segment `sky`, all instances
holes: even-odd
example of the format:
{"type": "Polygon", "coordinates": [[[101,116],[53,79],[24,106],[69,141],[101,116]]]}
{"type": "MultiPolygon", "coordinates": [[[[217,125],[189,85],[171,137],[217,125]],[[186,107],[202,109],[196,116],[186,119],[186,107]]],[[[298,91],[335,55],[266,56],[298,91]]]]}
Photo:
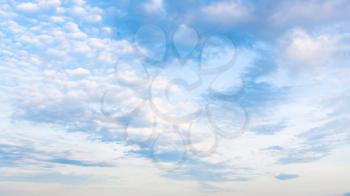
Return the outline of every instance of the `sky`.
{"type": "Polygon", "coordinates": [[[346,0],[287,0],[283,1],[263,0],[180,0],[176,1],[166,0],[0,0],[0,196],[66,196],[159,195],[223,196],[290,195],[345,196],[350,195],[350,31],[350,2],[346,0]]]}

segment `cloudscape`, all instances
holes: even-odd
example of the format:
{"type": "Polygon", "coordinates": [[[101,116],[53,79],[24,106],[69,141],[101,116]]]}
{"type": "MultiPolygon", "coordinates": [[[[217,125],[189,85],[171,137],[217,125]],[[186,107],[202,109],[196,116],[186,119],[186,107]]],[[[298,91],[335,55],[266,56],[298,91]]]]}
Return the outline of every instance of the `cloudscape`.
{"type": "Polygon", "coordinates": [[[0,196],[162,196],[166,195],[175,196],[258,196],[350,196],[350,2],[346,0],[217,0],[31,0],[0,0],[0,196]]]}

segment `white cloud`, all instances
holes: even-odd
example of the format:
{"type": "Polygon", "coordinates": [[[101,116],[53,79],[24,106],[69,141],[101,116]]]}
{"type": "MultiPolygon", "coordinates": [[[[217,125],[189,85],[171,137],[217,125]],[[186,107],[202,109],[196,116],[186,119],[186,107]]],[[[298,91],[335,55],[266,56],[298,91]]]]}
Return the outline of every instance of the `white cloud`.
{"type": "Polygon", "coordinates": [[[64,26],[67,31],[72,32],[79,32],[80,30],[77,24],[73,22],[69,22],[64,25],[64,26]]]}
{"type": "Polygon", "coordinates": [[[324,69],[332,67],[337,68],[345,66],[346,62],[346,55],[343,55],[348,53],[350,48],[346,46],[350,37],[347,33],[339,33],[333,32],[329,32],[329,28],[324,29],[318,33],[313,33],[304,29],[300,28],[294,28],[289,31],[281,38],[279,42],[278,53],[278,63],[286,68],[303,70],[304,72],[310,70],[310,68],[315,69],[324,69]]]}
{"type": "Polygon", "coordinates": [[[201,17],[197,20],[202,20],[213,23],[217,24],[221,24],[225,26],[231,26],[244,21],[248,20],[251,16],[252,10],[253,12],[252,8],[247,5],[243,4],[241,1],[237,1],[234,0],[230,1],[222,1],[214,2],[200,8],[201,11],[197,17],[201,17]]]}
{"type": "Polygon", "coordinates": [[[44,9],[49,8],[55,8],[61,5],[61,0],[39,0],[38,2],[38,6],[44,9]]]}
{"type": "Polygon", "coordinates": [[[348,75],[350,71],[348,65],[349,59],[344,59],[338,55],[338,51],[344,50],[343,45],[349,39],[347,33],[330,33],[326,31],[322,31],[317,34],[312,34],[302,29],[295,29],[282,38],[282,45],[278,49],[278,55],[282,56],[280,59],[276,58],[276,62],[278,66],[277,70],[261,78],[257,81],[267,83],[277,89],[282,89],[286,87],[289,89],[282,94],[284,98],[276,102],[272,101],[269,105],[265,107],[268,115],[264,117],[255,116],[253,122],[257,123],[262,122],[270,124],[276,124],[276,122],[284,122],[286,126],[277,133],[271,136],[267,141],[274,141],[273,138],[283,141],[283,144],[279,143],[276,146],[282,147],[279,152],[272,155],[280,158],[284,156],[284,162],[300,162],[314,160],[321,158],[334,149],[348,142],[348,133],[345,132],[350,128],[340,123],[348,118],[348,109],[339,109],[338,102],[343,104],[348,101],[349,92],[343,85],[349,82],[348,75]]]}
{"type": "Polygon", "coordinates": [[[349,3],[345,0],[326,1],[322,0],[323,1],[285,1],[281,2],[276,6],[275,10],[271,16],[271,20],[273,24],[278,25],[288,25],[297,23],[298,24],[306,24],[312,26],[315,24],[322,24],[326,22],[335,21],[339,22],[342,21],[346,21],[349,16],[349,3]]]}
{"type": "Polygon", "coordinates": [[[25,29],[21,26],[20,26],[17,22],[13,21],[7,21],[6,24],[7,27],[11,32],[16,34],[21,32],[25,29]]]}
{"type": "Polygon", "coordinates": [[[86,69],[79,67],[79,68],[67,70],[68,73],[73,76],[86,76],[90,75],[90,71],[86,69]]]}
{"type": "MultiPolygon", "coordinates": [[[[42,161],[48,161],[63,157],[67,159],[75,160],[88,161],[94,163],[107,163],[114,164],[117,159],[123,156],[128,149],[121,145],[109,143],[104,143],[98,140],[91,139],[89,135],[81,132],[79,133],[70,133],[63,131],[59,131],[60,127],[50,128],[43,126],[42,127],[37,125],[33,127],[27,124],[27,131],[23,131],[24,125],[24,123],[17,127],[10,125],[11,131],[4,129],[1,134],[2,138],[6,138],[4,142],[6,141],[7,145],[12,145],[17,147],[18,149],[23,148],[31,148],[31,152],[28,152],[33,156],[39,152],[42,152],[36,156],[44,158],[42,161]],[[22,127],[22,130],[18,130],[18,127],[22,127]],[[70,152],[68,158],[66,152],[70,152]],[[25,144],[30,144],[30,146],[25,146],[25,144]]],[[[27,159],[27,157],[21,157],[23,160],[27,159]]]]}
{"type": "Polygon", "coordinates": [[[90,6],[84,3],[78,2],[78,3],[68,9],[71,14],[76,17],[82,20],[86,20],[87,22],[96,23],[101,22],[102,18],[102,14],[103,12],[101,8],[95,7],[90,6]]]}
{"type": "Polygon", "coordinates": [[[85,4],[86,3],[85,0],[73,0],[73,3],[76,5],[81,6],[85,4]]]}
{"type": "MultiPolygon", "coordinates": [[[[85,1],[75,0],[75,8],[58,7],[62,16],[53,16],[48,20],[60,23],[66,22],[63,27],[50,23],[33,22],[33,27],[20,26],[17,20],[26,18],[19,14],[16,19],[1,26],[6,33],[1,34],[5,41],[0,43],[2,54],[1,62],[4,68],[0,74],[15,80],[17,84],[4,96],[9,105],[18,106],[11,110],[13,117],[19,117],[16,122],[17,130],[10,128],[0,133],[0,144],[19,145],[24,148],[29,146],[37,152],[31,152],[27,161],[32,162],[34,157],[41,157],[40,163],[57,155],[77,160],[93,162],[97,160],[112,163],[122,163],[130,165],[130,160],[116,160],[124,155],[125,146],[115,143],[102,142],[94,137],[103,136],[103,127],[113,136],[123,132],[124,123],[130,118],[140,124],[128,126],[129,141],[134,142],[139,138],[149,137],[153,130],[147,125],[155,117],[150,108],[142,108],[140,115],[126,116],[124,112],[137,108],[147,100],[148,78],[140,76],[135,64],[120,57],[133,51],[134,47],[127,40],[115,40],[110,37],[110,28],[99,25],[86,24],[80,21],[102,22],[102,10],[88,6],[85,1]],[[130,80],[137,79],[138,82],[120,82],[115,75],[115,59],[120,60],[130,68],[121,73],[130,80]],[[101,114],[101,97],[106,92],[112,92],[108,109],[114,114],[109,119],[101,114]],[[87,29],[93,28],[107,32],[103,38],[92,36],[87,29]],[[46,123],[55,126],[59,126],[58,131],[48,127],[38,129],[46,123]],[[23,119],[31,121],[31,125],[25,124],[23,119]],[[9,37],[7,32],[13,33],[9,37]],[[70,132],[84,130],[83,132],[70,132]]],[[[348,101],[341,97],[345,94],[340,86],[349,84],[347,64],[341,69],[328,67],[321,71],[288,78],[278,72],[270,78],[261,80],[276,88],[283,86],[293,87],[289,93],[290,98],[281,102],[274,102],[269,105],[263,115],[252,115],[252,125],[269,124],[285,121],[288,127],[273,135],[262,136],[254,133],[247,133],[235,140],[221,140],[217,150],[218,154],[203,157],[199,156],[199,160],[208,163],[224,163],[232,167],[222,170],[231,174],[234,167],[248,167],[254,171],[242,171],[238,175],[247,176],[255,176],[261,174],[269,175],[275,171],[275,162],[295,151],[300,152],[299,156],[306,155],[311,157],[318,153],[305,151],[305,138],[299,139],[298,135],[326,123],[325,119],[332,120],[338,116],[328,116],[335,108],[323,104],[335,100],[346,106],[348,101]],[[271,146],[272,144],[287,150],[280,153],[275,153],[262,150],[271,146]],[[320,87],[308,86],[310,81],[319,83],[320,87]],[[305,88],[297,88],[298,85],[305,88]]],[[[281,57],[288,60],[284,62],[314,67],[321,65],[327,61],[333,62],[333,51],[343,50],[336,45],[343,39],[326,34],[313,35],[303,30],[295,30],[283,40],[281,57]]],[[[161,109],[167,109],[175,114],[195,108],[200,101],[192,98],[199,94],[189,92],[186,86],[178,86],[169,80],[185,74],[185,79],[194,79],[187,70],[175,69],[163,74],[164,78],[157,78],[152,90],[166,95],[153,98],[161,109]]],[[[252,9],[239,1],[212,2],[201,8],[201,14],[209,16],[206,21],[228,25],[249,19],[252,9]]],[[[114,173],[109,169],[101,171],[92,169],[86,170],[55,165],[45,171],[57,171],[82,175],[97,174],[103,177],[110,175],[128,178],[125,187],[135,187],[133,178],[140,180],[139,184],[144,184],[143,178],[130,175],[133,171],[118,169],[124,176],[119,173],[114,173]]],[[[210,149],[216,141],[208,121],[192,126],[192,139],[195,150],[204,151],[210,149]]],[[[222,91],[230,89],[235,82],[241,85],[240,81],[233,80],[237,77],[234,68],[215,83],[215,89],[222,91]],[[226,83],[230,78],[230,86],[226,83]]],[[[173,132],[171,124],[163,119],[157,119],[164,141],[177,142],[182,138],[173,132]]],[[[29,168],[4,169],[0,172],[16,173],[21,169],[35,173],[44,170],[41,165],[33,170],[29,168]]],[[[247,54],[238,64],[243,67],[248,67],[257,59],[247,54]]],[[[149,160],[138,159],[136,168],[146,173],[145,164],[151,164],[149,160]]],[[[342,140],[337,133],[333,138],[324,133],[328,145],[333,147],[335,140],[342,140]]],[[[220,122],[229,122],[235,115],[224,112],[220,122]]],[[[59,1],[45,1],[47,6],[60,6],[59,1]]],[[[157,170],[153,170],[152,181],[161,179],[157,170]]],[[[152,1],[158,10],[161,1],[152,1]]],[[[167,145],[160,145],[159,149],[166,149],[167,145]]],[[[243,68],[234,67],[241,73],[243,68]]],[[[140,190],[150,191],[153,187],[140,190]]],[[[180,128],[188,128],[181,124],[180,128]]]]}
{"type": "Polygon", "coordinates": [[[70,9],[70,10],[73,15],[81,17],[85,16],[87,14],[86,10],[82,7],[78,6],[75,6],[70,9]]]}
{"type": "Polygon", "coordinates": [[[52,16],[48,19],[52,22],[59,23],[63,23],[65,20],[65,18],[60,16],[52,16]]]}
{"type": "Polygon", "coordinates": [[[59,14],[63,14],[67,11],[62,7],[57,7],[56,9],[56,13],[59,14]]]}
{"type": "Polygon", "coordinates": [[[87,17],[87,21],[97,23],[95,22],[99,22],[103,19],[102,18],[100,15],[96,14],[92,15],[88,15],[87,17]]]}
{"type": "Polygon", "coordinates": [[[155,12],[161,10],[163,6],[163,1],[165,0],[147,0],[149,1],[145,3],[144,6],[145,11],[150,13],[155,12]]]}
{"type": "Polygon", "coordinates": [[[55,57],[62,58],[66,58],[67,56],[66,52],[62,50],[51,48],[50,47],[47,51],[47,54],[51,55],[55,57]]]}
{"type": "Polygon", "coordinates": [[[304,31],[300,29],[296,29],[292,31],[292,32],[287,42],[286,46],[286,52],[285,54],[287,58],[286,60],[286,64],[290,64],[295,63],[291,66],[321,66],[327,64],[332,53],[334,45],[333,41],[330,37],[322,35],[313,37],[304,31]]]}
{"type": "Polygon", "coordinates": [[[20,11],[32,13],[37,12],[39,9],[38,5],[34,3],[26,2],[25,3],[21,3],[16,6],[16,8],[20,11]]]}
{"type": "Polygon", "coordinates": [[[29,2],[19,3],[21,4],[16,5],[17,10],[24,12],[33,13],[40,11],[41,9],[54,8],[58,7],[61,3],[61,1],[59,0],[39,0],[39,1],[35,3],[29,2]]]}
{"type": "Polygon", "coordinates": [[[104,35],[110,35],[108,36],[112,35],[113,31],[112,28],[108,27],[104,27],[101,29],[101,33],[104,35]]]}

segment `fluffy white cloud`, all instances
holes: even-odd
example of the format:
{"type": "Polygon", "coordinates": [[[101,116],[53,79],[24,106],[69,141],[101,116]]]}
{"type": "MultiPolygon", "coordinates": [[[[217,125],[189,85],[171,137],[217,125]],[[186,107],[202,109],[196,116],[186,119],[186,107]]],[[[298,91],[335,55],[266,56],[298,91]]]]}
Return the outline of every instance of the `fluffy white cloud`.
{"type": "Polygon", "coordinates": [[[34,2],[28,2],[20,3],[16,5],[17,10],[24,12],[30,13],[34,13],[39,11],[43,9],[54,8],[58,7],[61,3],[61,1],[59,0],[39,0],[39,1],[32,3],[34,2]]]}
{"type": "Polygon", "coordinates": [[[15,7],[19,10],[25,12],[33,13],[39,10],[39,8],[37,4],[28,2],[23,3],[19,4],[15,7]]]}
{"type": "Polygon", "coordinates": [[[307,70],[311,67],[316,68],[335,67],[339,67],[345,66],[346,61],[346,55],[349,51],[349,47],[346,47],[346,43],[348,43],[349,36],[345,33],[328,33],[326,28],[322,33],[313,34],[301,28],[295,28],[290,31],[280,40],[280,44],[279,48],[280,52],[279,57],[279,64],[288,67],[292,69],[294,68],[307,70]]]}
{"type": "Polygon", "coordinates": [[[230,1],[223,1],[213,2],[200,8],[200,12],[195,16],[198,17],[196,20],[203,21],[216,24],[220,24],[224,26],[233,26],[238,23],[249,20],[254,9],[249,6],[238,0],[232,0],[230,1]]]}
{"type": "Polygon", "coordinates": [[[286,52],[285,54],[287,58],[285,60],[286,64],[293,64],[290,66],[301,66],[299,67],[308,66],[321,66],[327,64],[331,56],[334,49],[334,40],[328,36],[324,35],[313,37],[301,29],[297,29],[292,31],[289,37],[285,46],[286,48],[286,52]]]}
{"type": "Polygon", "coordinates": [[[90,75],[90,71],[86,69],[80,67],[78,68],[70,70],[67,70],[68,73],[73,76],[86,76],[90,75]]]}
{"type": "Polygon", "coordinates": [[[144,4],[144,7],[145,11],[151,13],[159,10],[162,9],[163,4],[163,0],[150,0],[144,4]]]}
{"type": "Polygon", "coordinates": [[[48,19],[52,22],[59,23],[63,23],[65,21],[64,17],[56,16],[52,16],[48,19]]]}
{"type": "Polygon", "coordinates": [[[102,9],[101,9],[97,7],[93,7],[89,5],[84,3],[84,1],[77,1],[73,6],[68,8],[68,12],[74,16],[79,18],[80,20],[84,20],[88,22],[94,23],[101,22],[102,20],[102,13],[103,13],[102,9]]]}

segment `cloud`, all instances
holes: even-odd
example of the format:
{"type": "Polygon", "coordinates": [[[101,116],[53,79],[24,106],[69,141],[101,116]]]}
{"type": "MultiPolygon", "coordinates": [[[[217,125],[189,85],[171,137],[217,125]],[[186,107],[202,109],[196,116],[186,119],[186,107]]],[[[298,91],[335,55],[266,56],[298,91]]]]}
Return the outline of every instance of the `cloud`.
{"type": "MultiPolygon", "coordinates": [[[[188,1],[183,5],[177,1],[147,1],[139,6],[125,6],[129,1],[116,2],[117,6],[108,3],[88,2],[77,0],[70,2],[53,0],[0,6],[1,27],[0,34],[1,59],[0,76],[5,79],[0,85],[2,115],[1,120],[1,172],[5,175],[4,180],[42,182],[49,178],[60,182],[71,177],[86,184],[86,178],[104,179],[101,183],[104,188],[114,186],[117,179],[120,190],[129,189],[137,184],[145,184],[145,175],[151,184],[161,181],[164,189],[182,187],[184,182],[205,184],[203,190],[223,191],[222,187],[232,187],[235,181],[245,181],[250,190],[255,178],[267,176],[275,181],[271,176],[283,180],[299,177],[295,182],[310,179],[301,168],[290,171],[301,175],[286,174],[284,170],[296,167],[307,168],[307,164],[316,164],[340,146],[349,144],[349,138],[347,122],[349,91],[343,87],[349,83],[348,32],[346,25],[345,1],[323,2],[317,4],[313,2],[231,1],[201,2],[188,1]],[[135,49],[139,47],[127,36],[149,19],[153,23],[157,23],[167,32],[173,32],[173,27],[180,24],[187,29],[185,33],[165,39],[194,46],[193,41],[198,41],[196,56],[203,48],[208,51],[200,54],[206,59],[173,60],[177,56],[172,53],[172,43],[159,43],[169,47],[164,62],[154,65],[136,55],[135,49]],[[196,72],[197,68],[206,65],[210,68],[226,63],[234,64],[224,74],[210,76],[196,72]],[[175,118],[200,108],[200,112],[187,116],[186,120],[212,110],[213,116],[192,122],[191,127],[182,121],[178,123],[175,118]],[[175,171],[162,171],[163,164],[174,165],[181,158],[183,151],[186,155],[182,167],[175,171]],[[227,41],[218,41],[208,46],[208,37],[215,37],[222,32],[220,26],[229,32],[227,41]],[[110,24],[110,10],[119,10],[108,6],[125,7],[127,14],[119,15],[110,24]],[[149,18],[152,12],[162,11],[164,18],[149,18]],[[197,40],[187,31],[190,26],[200,35],[197,40]],[[175,8],[181,15],[174,22],[175,8]],[[318,17],[317,10],[321,10],[326,15],[318,17]],[[237,47],[226,47],[232,40],[237,47]],[[152,76],[152,69],[162,72],[152,76]],[[273,38],[266,36],[261,32],[268,32],[273,38]],[[230,133],[238,137],[229,139],[230,133]],[[230,61],[233,53],[236,61],[230,61]],[[286,18],[277,18],[285,13],[286,18]],[[118,36],[112,33],[121,32],[118,36]],[[149,104],[152,100],[153,109],[149,104]]],[[[191,195],[200,195],[191,184],[191,195]]],[[[149,187],[141,187],[135,191],[150,191],[149,187]]]]}
{"type": "Polygon", "coordinates": [[[300,177],[298,175],[290,174],[280,174],[274,177],[279,180],[289,180],[294,179],[300,177]]]}
{"type": "MultiPolygon", "coordinates": [[[[31,171],[34,173],[44,173],[48,171],[44,170],[40,171],[41,165],[46,164],[56,167],[56,163],[62,164],[87,166],[102,167],[116,164],[116,160],[123,156],[128,150],[121,145],[101,142],[97,139],[90,139],[89,133],[72,133],[45,128],[45,126],[26,126],[28,132],[24,133],[10,124],[8,128],[12,131],[4,130],[3,129],[1,134],[5,139],[1,141],[4,150],[8,156],[3,158],[10,163],[7,167],[12,168],[20,168],[24,171],[18,170],[13,170],[18,174],[27,171],[31,171]],[[16,154],[19,156],[12,156],[16,154]],[[95,154],[94,157],[90,155],[95,154]]],[[[9,170],[6,175],[11,174],[11,170],[9,170]]],[[[51,170],[51,172],[60,172],[57,170],[51,170]]],[[[0,165],[4,165],[3,161],[0,165]]]]}
{"type": "Polygon", "coordinates": [[[348,12],[349,6],[347,2],[343,0],[337,0],[332,2],[328,1],[322,1],[318,2],[312,1],[287,1],[278,3],[274,10],[276,10],[272,13],[271,18],[272,22],[279,26],[282,25],[284,26],[294,24],[313,26],[319,24],[321,25],[328,22],[338,22],[345,21],[348,16],[348,12]],[[322,12],[322,15],[318,14],[322,12]]]}
{"type": "Polygon", "coordinates": [[[44,9],[47,8],[55,8],[61,5],[61,0],[39,0],[38,3],[39,7],[44,8],[44,9]]]}
{"type": "Polygon", "coordinates": [[[285,61],[292,66],[321,66],[327,64],[332,53],[334,48],[334,41],[329,37],[325,35],[321,36],[315,36],[313,37],[301,29],[295,29],[291,34],[286,47],[286,54],[287,59],[285,61]]]}
{"type": "Polygon", "coordinates": [[[163,5],[163,0],[150,0],[146,3],[145,3],[143,7],[144,7],[145,11],[151,13],[159,10],[162,9],[163,5]]]}
{"type": "Polygon", "coordinates": [[[38,2],[34,3],[28,2],[20,3],[16,5],[17,10],[28,13],[34,13],[43,10],[43,9],[54,8],[58,7],[61,3],[61,1],[59,0],[39,0],[38,2]]]}
{"type": "Polygon", "coordinates": [[[103,15],[102,17],[103,12],[101,8],[84,3],[84,1],[77,1],[76,3],[71,6],[65,9],[69,12],[68,13],[75,17],[79,18],[81,20],[86,21],[90,23],[97,23],[102,21],[103,15]]]}
{"type": "Polygon", "coordinates": [[[109,167],[113,166],[105,163],[95,163],[83,161],[77,160],[68,159],[64,158],[56,158],[58,159],[49,160],[49,162],[51,162],[60,164],[69,165],[73,165],[85,167],[106,167],[111,166],[109,167]]]}
{"type": "Polygon", "coordinates": [[[90,15],[87,17],[87,21],[95,23],[101,21],[102,18],[103,17],[97,14],[93,14],[95,15],[90,15]]]}
{"type": "Polygon", "coordinates": [[[51,16],[50,19],[51,22],[59,23],[63,23],[65,20],[65,18],[64,17],[56,16],[51,16]]]}
{"type": "Polygon", "coordinates": [[[233,26],[238,23],[246,21],[251,17],[252,9],[252,8],[247,5],[244,4],[240,1],[217,1],[219,2],[210,3],[200,8],[200,12],[197,16],[199,21],[200,20],[211,23],[212,24],[217,24],[225,26],[233,26]]]}
{"type": "Polygon", "coordinates": [[[78,26],[78,25],[73,22],[69,22],[64,25],[66,26],[64,26],[67,31],[72,32],[79,32],[80,30],[78,26]]]}
{"type": "Polygon", "coordinates": [[[75,69],[69,70],[67,70],[68,73],[73,76],[79,76],[77,77],[82,76],[86,76],[90,75],[90,71],[86,69],[80,67],[75,69]]]}
{"type": "Polygon", "coordinates": [[[17,6],[16,6],[18,10],[25,12],[33,13],[38,11],[39,9],[38,5],[33,3],[27,2],[25,3],[18,4],[17,6]]]}

